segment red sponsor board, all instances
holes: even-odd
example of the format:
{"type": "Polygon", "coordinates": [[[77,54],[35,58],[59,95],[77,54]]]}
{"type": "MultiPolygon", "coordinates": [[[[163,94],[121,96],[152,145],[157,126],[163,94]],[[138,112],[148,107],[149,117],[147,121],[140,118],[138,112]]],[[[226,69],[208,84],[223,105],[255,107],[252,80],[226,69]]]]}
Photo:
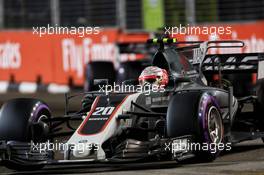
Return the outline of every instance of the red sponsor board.
{"type": "Polygon", "coordinates": [[[93,35],[81,38],[82,37],[78,37],[63,35],[52,36],[53,40],[53,58],[54,66],[53,68],[54,72],[53,79],[55,83],[63,84],[67,83],[70,78],[75,85],[82,85],[84,80],[84,68],[86,63],[91,60],[107,60],[115,62],[118,55],[118,51],[115,43],[118,35],[116,30],[107,30],[97,35],[93,35]]]}
{"type": "MultiPolygon", "coordinates": [[[[68,84],[70,78],[75,85],[82,85],[84,81],[84,68],[86,63],[91,60],[109,60],[115,62],[118,60],[122,60],[122,56],[119,55],[116,43],[119,42],[141,42],[146,40],[150,35],[142,33],[127,34],[115,29],[104,29],[99,34],[87,35],[80,37],[77,35],[45,35],[41,37],[38,35],[33,34],[33,31],[0,31],[0,81],[9,81],[13,77],[16,82],[28,81],[29,82],[35,82],[40,78],[44,84],[52,83],[63,84],[68,84]]],[[[175,35],[180,40],[201,40],[224,39],[231,39],[244,40],[246,47],[239,49],[229,50],[232,52],[264,52],[264,22],[260,22],[236,24],[225,24],[209,25],[214,26],[231,27],[231,33],[214,36],[201,34],[197,35],[175,35]]],[[[228,51],[225,49],[220,50],[211,50],[210,53],[222,53],[228,51]]]]}
{"type": "Polygon", "coordinates": [[[35,82],[40,78],[44,84],[51,83],[68,84],[69,79],[72,79],[75,85],[82,85],[83,81],[84,65],[90,60],[106,60],[115,61],[118,53],[117,52],[116,44],[118,31],[114,29],[108,29],[96,35],[88,35],[84,37],[80,37],[73,35],[45,35],[41,37],[35,35],[30,31],[6,32],[0,32],[0,80],[9,80],[14,77],[15,82],[23,82],[21,81],[35,82]]]}
{"type": "Polygon", "coordinates": [[[36,81],[38,77],[43,77],[43,82],[47,83],[53,81],[52,77],[53,73],[52,66],[51,68],[52,62],[52,46],[49,38],[41,38],[33,36],[30,32],[26,31],[14,32],[10,32],[6,31],[4,32],[0,32],[0,80],[9,80],[12,75],[17,82],[26,81],[36,81]]]}

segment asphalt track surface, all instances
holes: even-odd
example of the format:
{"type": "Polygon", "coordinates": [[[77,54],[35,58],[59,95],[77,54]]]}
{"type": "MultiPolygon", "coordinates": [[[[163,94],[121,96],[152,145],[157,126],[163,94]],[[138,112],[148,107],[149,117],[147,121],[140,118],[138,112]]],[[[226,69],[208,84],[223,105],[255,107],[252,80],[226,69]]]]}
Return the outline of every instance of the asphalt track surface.
{"type": "MultiPolygon", "coordinates": [[[[72,165],[50,165],[39,171],[27,172],[18,172],[10,170],[0,165],[0,174],[100,174],[119,175],[123,174],[127,175],[148,174],[156,175],[157,174],[177,174],[181,175],[185,174],[190,175],[206,175],[210,174],[219,175],[227,174],[236,175],[264,175],[264,144],[260,139],[253,141],[240,143],[232,148],[232,150],[224,153],[213,162],[209,163],[189,164],[180,164],[173,161],[163,162],[132,163],[112,164],[93,164],[89,163],[72,165]]],[[[48,103],[55,115],[61,115],[64,111],[64,95],[36,94],[28,95],[24,95],[16,93],[9,93],[5,94],[0,94],[0,104],[9,99],[19,97],[33,97],[42,99],[48,103]]],[[[79,102],[76,102],[72,105],[78,106],[79,102]]]]}

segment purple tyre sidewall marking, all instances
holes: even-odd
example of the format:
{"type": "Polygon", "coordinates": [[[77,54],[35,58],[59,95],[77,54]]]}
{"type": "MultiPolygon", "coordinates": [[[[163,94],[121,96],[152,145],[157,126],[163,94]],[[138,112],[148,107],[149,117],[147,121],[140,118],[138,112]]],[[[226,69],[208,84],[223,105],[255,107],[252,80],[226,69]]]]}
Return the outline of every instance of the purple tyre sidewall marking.
{"type": "Polygon", "coordinates": [[[38,102],[38,104],[37,102],[35,106],[36,108],[31,112],[31,116],[30,118],[31,122],[37,122],[40,116],[41,115],[39,115],[41,111],[45,110],[49,112],[50,114],[50,110],[48,106],[47,105],[40,102],[38,102]]]}

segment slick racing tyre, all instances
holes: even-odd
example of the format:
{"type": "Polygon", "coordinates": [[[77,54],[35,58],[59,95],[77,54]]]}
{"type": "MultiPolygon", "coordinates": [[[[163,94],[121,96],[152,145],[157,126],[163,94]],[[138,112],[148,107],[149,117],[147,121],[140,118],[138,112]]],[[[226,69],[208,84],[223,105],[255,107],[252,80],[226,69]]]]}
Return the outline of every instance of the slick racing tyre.
{"type": "Polygon", "coordinates": [[[216,101],[214,97],[206,93],[196,92],[189,92],[183,93],[175,94],[170,101],[168,106],[167,117],[167,133],[169,138],[173,138],[188,135],[192,135],[194,144],[200,144],[200,147],[188,148],[197,156],[195,156],[198,161],[206,161],[206,162],[214,160],[218,156],[220,152],[217,145],[222,143],[224,135],[224,128],[221,115],[220,110],[216,101]]]}
{"type": "MultiPolygon", "coordinates": [[[[47,119],[51,117],[51,114],[48,106],[44,103],[36,99],[18,98],[20,99],[14,99],[7,102],[1,107],[0,114],[0,140],[11,141],[16,141],[25,143],[29,143],[32,141],[42,143],[47,141],[47,136],[49,132],[49,124],[43,119],[47,119]]],[[[3,160],[3,165],[10,169],[19,170],[32,170],[41,169],[44,165],[34,164],[34,162],[28,164],[21,164],[16,161],[12,160],[3,160]]]]}

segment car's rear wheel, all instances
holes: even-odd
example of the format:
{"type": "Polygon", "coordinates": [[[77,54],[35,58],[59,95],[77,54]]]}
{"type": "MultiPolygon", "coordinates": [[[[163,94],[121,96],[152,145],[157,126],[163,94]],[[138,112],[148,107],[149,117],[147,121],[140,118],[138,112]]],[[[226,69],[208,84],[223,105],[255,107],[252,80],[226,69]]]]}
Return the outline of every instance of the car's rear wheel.
{"type": "Polygon", "coordinates": [[[208,122],[207,120],[208,131],[210,138],[210,140],[214,143],[218,143],[220,142],[222,137],[223,137],[222,132],[223,125],[221,120],[221,116],[218,109],[214,106],[211,106],[209,109],[209,111],[207,116],[208,122]]]}
{"type": "Polygon", "coordinates": [[[217,145],[222,144],[224,135],[224,127],[222,121],[221,113],[218,105],[214,97],[206,93],[194,92],[190,92],[186,93],[182,93],[174,95],[171,100],[168,107],[167,118],[167,131],[168,137],[172,138],[187,135],[192,135],[194,139],[195,144],[200,144],[199,149],[196,147],[191,147],[191,150],[195,153],[197,158],[201,161],[211,161],[215,159],[219,154],[221,150],[219,150],[217,145]],[[207,147],[209,149],[203,149],[207,147]]]}
{"type": "MultiPolygon", "coordinates": [[[[32,141],[36,143],[42,143],[46,142],[48,138],[47,138],[49,131],[50,124],[46,121],[51,117],[50,108],[44,103],[36,99],[31,99],[21,98],[19,99],[14,99],[9,101],[3,105],[1,109],[0,124],[0,140],[4,140],[8,142],[11,141],[17,141],[23,143],[28,143],[32,141]]],[[[16,155],[16,153],[12,153],[10,160],[3,160],[3,165],[10,169],[19,170],[35,170],[40,169],[44,167],[44,165],[39,163],[33,162],[28,162],[22,163],[24,160],[21,161],[16,155]],[[11,160],[14,154],[16,160],[11,160]]]]}

